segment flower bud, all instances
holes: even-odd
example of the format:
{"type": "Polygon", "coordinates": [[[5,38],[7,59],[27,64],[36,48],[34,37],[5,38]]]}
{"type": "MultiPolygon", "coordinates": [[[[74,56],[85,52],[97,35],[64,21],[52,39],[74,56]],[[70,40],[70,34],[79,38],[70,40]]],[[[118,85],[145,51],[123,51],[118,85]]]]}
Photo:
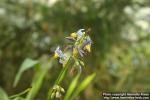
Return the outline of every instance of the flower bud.
{"type": "Polygon", "coordinates": [[[63,93],[65,93],[65,91],[61,86],[60,91],[63,93]]]}
{"type": "Polygon", "coordinates": [[[51,95],[51,99],[53,99],[55,95],[55,93],[54,91],[51,95]]]}
{"type": "Polygon", "coordinates": [[[56,94],[56,98],[60,98],[61,96],[60,92],[57,91],[56,94]]]}

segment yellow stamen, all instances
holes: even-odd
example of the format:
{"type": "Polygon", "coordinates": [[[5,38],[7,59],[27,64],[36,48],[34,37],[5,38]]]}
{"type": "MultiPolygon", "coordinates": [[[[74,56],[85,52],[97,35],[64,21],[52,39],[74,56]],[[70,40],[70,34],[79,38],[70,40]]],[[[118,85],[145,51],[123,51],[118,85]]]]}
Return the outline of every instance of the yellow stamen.
{"type": "Polygon", "coordinates": [[[54,55],[54,58],[58,58],[59,56],[56,52],[54,55]]]}
{"type": "Polygon", "coordinates": [[[73,56],[77,56],[78,52],[77,49],[74,48],[73,51],[73,56]]]}
{"type": "Polygon", "coordinates": [[[85,46],[85,49],[89,52],[91,52],[91,45],[89,44],[85,46]]]}
{"type": "Polygon", "coordinates": [[[83,32],[83,35],[85,35],[85,32],[83,32]]]}
{"type": "Polygon", "coordinates": [[[71,33],[71,35],[70,36],[74,38],[78,37],[77,36],[77,34],[75,33],[71,33]]]}

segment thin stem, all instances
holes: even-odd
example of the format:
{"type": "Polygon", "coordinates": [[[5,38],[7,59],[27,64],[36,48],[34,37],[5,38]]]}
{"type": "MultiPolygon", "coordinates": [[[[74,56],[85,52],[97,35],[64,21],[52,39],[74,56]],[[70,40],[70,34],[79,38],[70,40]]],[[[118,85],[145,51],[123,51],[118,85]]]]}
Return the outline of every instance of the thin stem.
{"type": "MultiPolygon", "coordinates": [[[[61,83],[64,78],[69,66],[69,64],[71,60],[71,55],[68,59],[68,60],[64,66],[63,67],[63,68],[60,73],[57,79],[54,84],[54,85],[58,85],[61,84],[61,83]]],[[[47,100],[51,100],[51,96],[53,89],[54,88],[50,89],[49,93],[48,91],[48,96],[47,100]]]]}
{"type": "Polygon", "coordinates": [[[9,99],[10,99],[23,95],[28,92],[29,92],[31,88],[29,88],[25,90],[20,93],[10,96],[9,99]]]}

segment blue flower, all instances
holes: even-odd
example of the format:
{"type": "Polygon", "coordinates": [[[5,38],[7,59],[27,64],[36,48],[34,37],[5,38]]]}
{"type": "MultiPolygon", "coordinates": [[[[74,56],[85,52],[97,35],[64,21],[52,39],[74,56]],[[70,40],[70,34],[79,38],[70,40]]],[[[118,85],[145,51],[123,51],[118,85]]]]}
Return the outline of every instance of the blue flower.
{"type": "Polygon", "coordinates": [[[81,45],[78,45],[73,48],[73,54],[75,57],[78,53],[82,58],[84,56],[85,52],[86,51],[91,52],[91,47],[92,41],[90,37],[88,36],[87,36],[81,45]]]}
{"type": "Polygon", "coordinates": [[[84,50],[88,50],[86,51],[91,52],[91,47],[92,41],[90,37],[88,35],[84,43],[83,42],[84,47],[83,45],[84,50]]]}
{"type": "Polygon", "coordinates": [[[62,49],[61,51],[59,46],[58,46],[55,51],[54,58],[59,58],[59,62],[63,64],[67,57],[63,54],[62,49]]]}
{"type": "Polygon", "coordinates": [[[79,29],[76,34],[77,34],[77,39],[79,39],[83,36],[85,32],[82,32],[86,29],[79,29]]]}
{"type": "Polygon", "coordinates": [[[82,31],[86,30],[84,29],[79,29],[77,32],[71,33],[71,37],[74,39],[75,38],[77,38],[77,40],[81,39],[81,37],[86,33],[82,31]]]}

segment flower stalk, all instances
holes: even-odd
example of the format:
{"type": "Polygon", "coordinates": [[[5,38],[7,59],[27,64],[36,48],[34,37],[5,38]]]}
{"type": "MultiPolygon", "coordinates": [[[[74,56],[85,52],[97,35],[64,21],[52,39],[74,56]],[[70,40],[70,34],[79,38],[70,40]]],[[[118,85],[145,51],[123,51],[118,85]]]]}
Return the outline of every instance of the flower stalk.
{"type": "MultiPolygon", "coordinates": [[[[55,82],[53,88],[52,88],[49,90],[47,100],[50,100],[54,98],[55,96],[58,99],[62,98],[61,97],[61,92],[63,92],[58,89],[56,89],[56,85],[57,87],[61,87],[63,89],[60,85],[64,78],[69,68],[69,65],[73,59],[74,63],[73,66],[78,66],[78,73],[82,74],[81,73],[82,69],[82,66],[84,66],[84,63],[78,59],[80,58],[78,57],[82,57],[84,56],[86,52],[91,52],[91,46],[92,42],[90,38],[84,31],[84,29],[81,29],[76,32],[71,33],[69,37],[65,37],[68,39],[73,41],[72,47],[71,45],[72,50],[71,50],[72,52],[67,55],[61,50],[59,46],[56,49],[54,53],[54,56],[53,56],[55,59],[59,59],[59,63],[62,64],[63,68],[61,70],[59,75],[58,76],[58,77],[55,82]]],[[[65,52],[67,52],[66,50],[65,52]]]]}

